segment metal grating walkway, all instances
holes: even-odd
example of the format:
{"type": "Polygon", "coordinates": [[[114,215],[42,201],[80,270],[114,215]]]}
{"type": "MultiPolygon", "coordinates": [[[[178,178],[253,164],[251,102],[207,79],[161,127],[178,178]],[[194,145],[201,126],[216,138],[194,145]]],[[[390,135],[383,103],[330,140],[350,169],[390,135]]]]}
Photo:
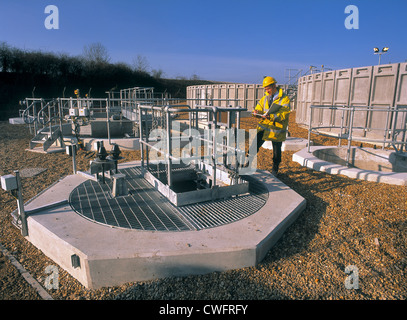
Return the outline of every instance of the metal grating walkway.
{"type": "Polygon", "coordinates": [[[245,218],[258,211],[266,202],[268,198],[268,192],[264,186],[249,176],[245,178],[250,181],[250,194],[234,197],[229,199],[212,201],[179,207],[175,206],[148,183],[141,175],[141,167],[133,167],[120,170],[126,177],[130,193],[129,195],[115,198],[111,197],[112,183],[108,178],[105,184],[91,180],[87,180],[72,191],[69,199],[71,207],[80,215],[92,221],[106,225],[123,228],[154,231],[178,231],[199,230],[218,226],[236,221],[245,218]]]}

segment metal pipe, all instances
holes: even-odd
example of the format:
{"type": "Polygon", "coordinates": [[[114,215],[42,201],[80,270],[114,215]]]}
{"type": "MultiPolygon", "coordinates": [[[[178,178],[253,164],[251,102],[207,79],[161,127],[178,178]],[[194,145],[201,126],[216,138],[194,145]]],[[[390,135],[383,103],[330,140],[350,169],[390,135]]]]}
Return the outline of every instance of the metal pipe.
{"type": "Polygon", "coordinates": [[[341,124],[340,132],[340,136],[338,146],[339,147],[341,146],[341,142],[342,138],[341,140],[343,134],[343,130],[344,118],[345,110],[343,109],[342,108],[341,124]]]}
{"type": "Polygon", "coordinates": [[[60,98],[57,99],[58,109],[59,119],[59,123],[61,134],[63,133],[63,129],[62,124],[63,119],[62,108],[60,98]]]}
{"type": "Polygon", "coordinates": [[[141,164],[143,170],[144,168],[144,157],[143,132],[142,114],[142,109],[138,107],[139,128],[139,137],[141,156],[141,164]]]}
{"type": "Polygon", "coordinates": [[[48,120],[49,124],[49,128],[50,136],[51,140],[53,140],[52,123],[51,112],[50,102],[46,105],[48,105],[48,114],[49,118],[48,120]]]}
{"type": "Polygon", "coordinates": [[[17,186],[18,206],[19,217],[21,221],[22,229],[21,228],[23,237],[28,236],[28,228],[27,219],[24,208],[24,205],[22,193],[22,186],[21,181],[20,174],[18,170],[17,170],[13,172],[16,174],[17,186]]]}
{"type": "Polygon", "coordinates": [[[308,133],[308,137],[307,152],[310,153],[310,142],[311,138],[312,124],[312,111],[313,107],[311,104],[310,108],[309,125],[308,133]]]}
{"type": "Polygon", "coordinates": [[[110,116],[109,112],[110,104],[110,94],[109,96],[106,100],[106,105],[107,121],[107,127],[108,139],[109,145],[111,145],[110,128],[110,116]]]}
{"type": "Polygon", "coordinates": [[[388,130],[389,120],[390,110],[391,106],[389,106],[388,111],[386,115],[386,123],[384,133],[384,141],[382,146],[382,150],[384,150],[385,146],[386,138],[388,134],[388,130]]]}
{"type": "Polygon", "coordinates": [[[76,144],[72,144],[72,149],[73,165],[73,173],[76,174],[77,172],[76,158],[77,146],[76,144]]]}
{"type": "Polygon", "coordinates": [[[213,139],[212,148],[212,156],[213,176],[213,187],[216,186],[216,169],[217,163],[216,165],[217,148],[216,137],[217,117],[217,111],[216,107],[212,107],[212,118],[213,124],[212,128],[213,132],[212,139],[213,139]]]}
{"type": "Polygon", "coordinates": [[[171,129],[171,123],[170,112],[169,114],[168,109],[167,107],[165,111],[166,113],[167,131],[167,135],[166,140],[167,138],[167,158],[168,156],[167,163],[167,183],[170,188],[172,187],[172,158],[171,160],[172,152],[172,148],[171,129]]]}
{"type": "MultiPolygon", "coordinates": [[[[404,120],[403,118],[404,128],[402,130],[402,137],[401,141],[405,143],[401,146],[401,147],[400,151],[402,152],[403,150],[403,146],[407,151],[407,137],[406,133],[407,129],[407,113],[405,111],[407,110],[403,110],[404,112],[404,120]]],[[[399,110],[398,108],[397,113],[399,110]]]]}
{"type": "Polygon", "coordinates": [[[346,163],[348,167],[349,165],[350,155],[350,151],[352,139],[353,128],[354,114],[354,108],[355,110],[354,106],[351,111],[351,117],[349,125],[348,143],[348,146],[346,158],[346,163]]]}

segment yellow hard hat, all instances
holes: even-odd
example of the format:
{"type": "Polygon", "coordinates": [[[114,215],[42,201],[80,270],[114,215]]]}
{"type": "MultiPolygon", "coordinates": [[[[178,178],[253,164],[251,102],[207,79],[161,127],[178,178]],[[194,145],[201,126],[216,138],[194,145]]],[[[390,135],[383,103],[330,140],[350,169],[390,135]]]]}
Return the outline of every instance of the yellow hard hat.
{"type": "Polygon", "coordinates": [[[276,82],[275,78],[269,76],[265,76],[267,77],[264,77],[263,82],[263,88],[267,87],[275,83],[277,83],[277,80],[276,82]]]}

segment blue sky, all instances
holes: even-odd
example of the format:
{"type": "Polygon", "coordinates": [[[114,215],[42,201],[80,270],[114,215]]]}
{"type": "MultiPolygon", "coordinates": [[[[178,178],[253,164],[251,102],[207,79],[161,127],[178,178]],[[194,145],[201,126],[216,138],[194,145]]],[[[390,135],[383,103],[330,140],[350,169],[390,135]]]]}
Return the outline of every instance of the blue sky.
{"type": "Polygon", "coordinates": [[[63,53],[74,56],[82,54],[84,46],[93,43],[100,42],[106,47],[113,63],[118,62],[132,63],[133,59],[139,55],[146,57],[151,69],[162,69],[169,78],[180,76],[190,78],[194,73],[203,79],[229,82],[260,83],[264,75],[272,75],[281,83],[285,82],[285,71],[290,68],[307,70],[310,65],[335,69],[373,65],[378,63],[378,56],[373,54],[373,47],[390,47],[388,53],[382,56],[382,63],[406,62],[407,58],[407,42],[405,38],[407,27],[407,0],[401,0],[287,0],[283,1],[261,0],[72,0],[0,0],[0,41],[21,49],[63,53]],[[48,15],[43,11],[47,5],[56,5],[59,10],[59,30],[47,30],[43,23],[48,15]],[[346,29],[345,20],[350,14],[344,13],[347,5],[355,5],[358,9],[359,29],[346,29]]]}

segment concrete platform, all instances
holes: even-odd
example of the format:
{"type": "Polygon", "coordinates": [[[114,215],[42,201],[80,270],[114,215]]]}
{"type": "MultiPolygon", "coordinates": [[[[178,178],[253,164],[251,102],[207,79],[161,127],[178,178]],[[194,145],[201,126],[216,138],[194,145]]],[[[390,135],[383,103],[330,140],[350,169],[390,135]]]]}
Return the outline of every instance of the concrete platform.
{"type": "MultiPolygon", "coordinates": [[[[28,202],[25,207],[28,214],[28,240],[50,258],[88,288],[96,288],[119,285],[127,282],[142,281],[157,278],[214,272],[253,266],[260,262],[285,231],[305,208],[307,201],[268,172],[258,171],[252,176],[263,183],[269,193],[267,202],[261,209],[248,217],[235,222],[211,228],[200,230],[173,232],[147,231],[112,227],[93,222],[74,212],[69,203],[69,197],[72,190],[88,179],[80,174],[67,176],[28,202]]],[[[139,166],[140,162],[120,164],[119,168],[139,166]]]]}
{"type": "MultiPolygon", "coordinates": [[[[286,141],[283,142],[282,147],[282,151],[297,151],[302,149],[308,147],[308,141],[307,139],[292,137],[287,137],[286,141]]],[[[266,141],[262,146],[263,148],[271,150],[273,149],[271,141],[266,141]]],[[[313,142],[311,140],[310,145],[313,145],[313,142]]]]}
{"type": "Polygon", "coordinates": [[[96,143],[103,140],[103,144],[105,148],[108,152],[112,150],[115,144],[117,144],[121,150],[139,150],[140,148],[139,138],[133,138],[135,137],[127,138],[111,138],[110,141],[111,144],[109,144],[109,139],[105,138],[99,138],[83,137],[82,139],[84,143],[86,150],[91,151],[97,151],[96,143]]]}
{"type": "Polygon", "coordinates": [[[318,158],[314,153],[321,150],[335,148],[334,146],[314,146],[310,148],[310,152],[305,148],[295,153],[292,159],[301,165],[315,170],[332,174],[340,174],[351,178],[382,183],[398,185],[407,185],[407,172],[388,172],[371,170],[349,167],[324,160],[318,158]]]}
{"type": "Polygon", "coordinates": [[[58,146],[54,144],[45,151],[44,152],[43,146],[39,146],[32,149],[26,149],[26,151],[37,153],[46,154],[55,153],[66,152],[66,149],[58,146]]]}
{"type": "Polygon", "coordinates": [[[24,120],[25,119],[21,117],[18,117],[14,118],[9,118],[9,123],[12,124],[25,124],[24,120]]]}

